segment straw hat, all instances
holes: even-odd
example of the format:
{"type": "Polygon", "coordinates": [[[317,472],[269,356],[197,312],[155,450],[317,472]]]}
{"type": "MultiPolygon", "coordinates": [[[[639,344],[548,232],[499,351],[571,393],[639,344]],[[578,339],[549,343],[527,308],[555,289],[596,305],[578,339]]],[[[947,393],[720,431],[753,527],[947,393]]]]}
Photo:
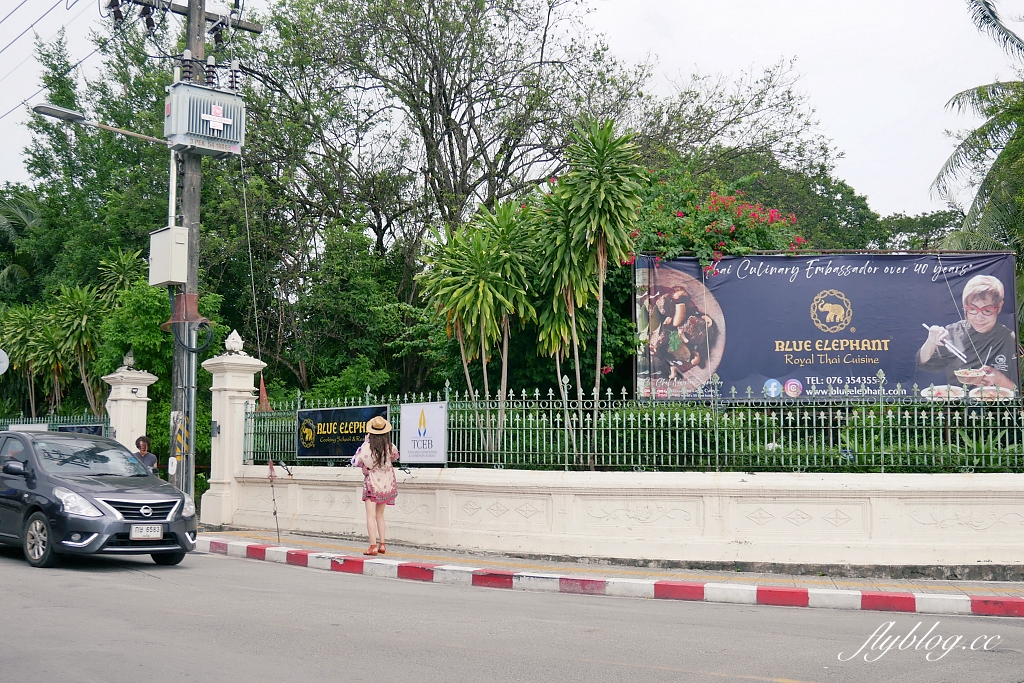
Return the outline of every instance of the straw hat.
{"type": "Polygon", "coordinates": [[[367,423],[367,431],[371,434],[384,434],[389,432],[393,429],[391,423],[385,418],[381,416],[376,416],[367,423]]]}

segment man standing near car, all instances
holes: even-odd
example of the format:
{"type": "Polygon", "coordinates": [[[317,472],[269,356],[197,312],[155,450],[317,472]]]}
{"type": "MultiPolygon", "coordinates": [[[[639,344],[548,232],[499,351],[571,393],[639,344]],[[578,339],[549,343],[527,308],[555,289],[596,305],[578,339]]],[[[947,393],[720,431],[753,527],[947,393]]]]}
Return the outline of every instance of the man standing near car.
{"type": "Polygon", "coordinates": [[[138,437],[135,443],[138,450],[133,454],[154,474],[159,474],[157,469],[158,461],[157,457],[149,451],[150,443],[150,438],[146,435],[138,437]]]}

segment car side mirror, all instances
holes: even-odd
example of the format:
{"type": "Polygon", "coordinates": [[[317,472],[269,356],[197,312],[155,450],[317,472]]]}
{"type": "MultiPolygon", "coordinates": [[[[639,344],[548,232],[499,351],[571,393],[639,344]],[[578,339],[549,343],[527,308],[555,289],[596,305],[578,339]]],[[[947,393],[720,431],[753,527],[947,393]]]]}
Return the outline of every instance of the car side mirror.
{"type": "Polygon", "coordinates": [[[16,476],[25,476],[26,471],[24,462],[12,459],[4,462],[2,469],[3,473],[6,474],[16,476]]]}

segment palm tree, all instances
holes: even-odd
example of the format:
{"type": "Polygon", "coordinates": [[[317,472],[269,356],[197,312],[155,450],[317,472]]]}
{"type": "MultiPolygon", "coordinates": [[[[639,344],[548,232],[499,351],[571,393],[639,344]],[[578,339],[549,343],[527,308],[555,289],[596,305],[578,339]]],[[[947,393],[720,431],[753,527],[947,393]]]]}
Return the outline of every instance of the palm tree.
{"type": "MultiPolygon", "coordinates": [[[[566,155],[571,170],[559,180],[570,197],[569,211],[575,238],[593,250],[598,278],[598,299],[593,420],[596,440],[601,371],[603,363],[602,348],[604,286],[609,258],[616,263],[626,260],[633,248],[631,236],[642,200],[642,191],[646,183],[646,175],[638,164],[639,154],[630,134],[615,136],[613,121],[607,120],[602,122],[592,121],[585,127],[578,123],[566,155]]],[[[590,461],[591,470],[595,469],[592,447],[590,461]]]]}
{"type": "Polygon", "coordinates": [[[500,316],[501,341],[500,354],[502,363],[499,398],[498,439],[499,443],[504,425],[505,401],[508,389],[508,351],[511,319],[517,316],[522,324],[536,319],[536,312],[527,295],[530,288],[529,275],[534,265],[532,255],[533,240],[531,222],[523,214],[518,203],[511,201],[499,202],[492,213],[485,205],[481,207],[473,223],[474,229],[485,231],[491,236],[494,249],[491,259],[491,266],[498,275],[502,295],[497,312],[500,316]]]}
{"type": "Polygon", "coordinates": [[[40,373],[48,390],[49,414],[58,413],[68,377],[69,353],[68,345],[61,328],[50,320],[45,320],[35,328],[31,341],[30,350],[33,365],[40,373]]]}
{"type": "Polygon", "coordinates": [[[20,371],[25,381],[29,403],[31,417],[35,418],[37,414],[35,396],[35,380],[36,372],[33,353],[33,339],[41,321],[36,308],[22,304],[15,304],[7,308],[3,326],[0,330],[0,339],[9,356],[11,366],[15,371],[20,371]]]}
{"type": "Polygon", "coordinates": [[[38,206],[30,199],[17,197],[6,201],[0,201],[0,237],[10,245],[11,261],[0,270],[0,288],[29,277],[28,268],[17,260],[16,240],[30,230],[38,226],[40,222],[38,206]]]}
{"type": "MultiPolygon", "coordinates": [[[[466,349],[479,344],[485,400],[490,400],[487,364],[492,344],[501,338],[502,375],[499,402],[499,432],[502,425],[505,393],[507,389],[508,347],[511,319],[516,316],[525,321],[535,317],[535,312],[526,295],[529,287],[527,265],[529,257],[522,248],[528,239],[528,231],[516,205],[506,202],[498,205],[493,212],[482,206],[470,224],[452,230],[445,242],[435,230],[436,251],[427,258],[428,268],[420,277],[424,293],[446,319],[449,329],[459,340],[464,372],[470,393],[475,396],[468,368],[473,354],[466,349]]],[[[488,416],[485,440],[488,448],[492,447],[488,416]]]]}
{"type": "MultiPolygon", "coordinates": [[[[445,242],[435,230],[434,237],[438,246],[434,254],[426,258],[428,269],[419,276],[426,296],[446,320],[450,335],[453,330],[459,341],[467,388],[473,400],[476,414],[476,395],[467,366],[477,354],[473,347],[477,345],[482,364],[485,405],[489,398],[487,363],[490,345],[500,334],[495,305],[502,296],[502,282],[492,266],[493,249],[490,235],[484,230],[476,230],[467,225],[452,229],[445,242]]],[[[478,427],[481,431],[485,449],[491,450],[489,412],[485,419],[486,429],[482,428],[478,413],[476,417],[478,427]]]]}
{"type": "Polygon", "coordinates": [[[99,416],[103,415],[104,407],[99,398],[101,390],[90,376],[89,367],[95,356],[103,314],[108,309],[97,288],[87,285],[72,288],[61,284],[54,313],[54,322],[63,335],[67,350],[76,362],[79,376],[90,408],[94,415],[99,416]]]}
{"type": "Polygon", "coordinates": [[[144,275],[146,263],[141,257],[142,250],[124,251],[120,247],[110,250],[108,258],[101,259],[98,266],[100,283],[98,290],[102,297],[109,302],[113,301],[118,292],[129,289],[144,275]]]}
{"type": "Polygon", "coordinates": [[[541,193],[539,205],[535,209],[537,240],[543,251],[538,275],[547,292],[556,297],[542,314],[541,335],[549,338],[540,342],[555,356],[558,369],[558,385],[562,386],[559,354],[555,354],[557,338],[571,336],[572,348],[575,364],[577,396],[579,403],[583,402],[579,338],[580,326],[575,312],[588,306],[590,296],[596,296],[596,285],[593,259],[587,258],[587,246],[575,233],[569,211],[570,195],[556,181],[549,192],[541,193]],[[565,328],[566,318],[558,313],[564,310],[569,325],[565,328]]]}
{"type": "MultiPolygon", "coordinates": [[[[942,243],[945,248],[960,250],[971,249],[1013,249],[1017,255],[1016,289],[1019,306],[1018,320],[1024,313],[1024,212],[1019,199],[1024,191],[1024,115],[1024,81],[990,83],[961,92],[951,99],[948,106],[958,111],[967,111],[983,117],[984,123],[964,136],[935,179],[932,187],[942,196],[949,196],[955,178],[968,175],[976,185],[976,192],[960,229],[947,236],[942,243]]],[[[1004,25],[991,0],[968,0],[972,19],[978,29],[988,34],[1012,57],[1024,60],[1024,40],[1004,25]]]]}

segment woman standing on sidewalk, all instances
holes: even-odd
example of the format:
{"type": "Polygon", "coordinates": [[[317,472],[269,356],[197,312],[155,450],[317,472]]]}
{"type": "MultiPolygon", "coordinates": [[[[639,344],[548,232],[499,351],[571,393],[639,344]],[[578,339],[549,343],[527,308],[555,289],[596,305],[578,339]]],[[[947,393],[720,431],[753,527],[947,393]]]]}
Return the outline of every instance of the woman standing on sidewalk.
{"type": "Polygon", "coordinates": [[[392,425],[385,417],[378,416],[371,419],[367,424],[368,437],[357,451],[351,464],[361,466],[364,476],[363,500],[365,504],[369,548],[363,555],[374,555],[386,553],[384,512],[387,505],[394,505],[397,494],[397,480],[392,462],[399,458],[399,451],[393,444],[391,438],[392,425]]]}

